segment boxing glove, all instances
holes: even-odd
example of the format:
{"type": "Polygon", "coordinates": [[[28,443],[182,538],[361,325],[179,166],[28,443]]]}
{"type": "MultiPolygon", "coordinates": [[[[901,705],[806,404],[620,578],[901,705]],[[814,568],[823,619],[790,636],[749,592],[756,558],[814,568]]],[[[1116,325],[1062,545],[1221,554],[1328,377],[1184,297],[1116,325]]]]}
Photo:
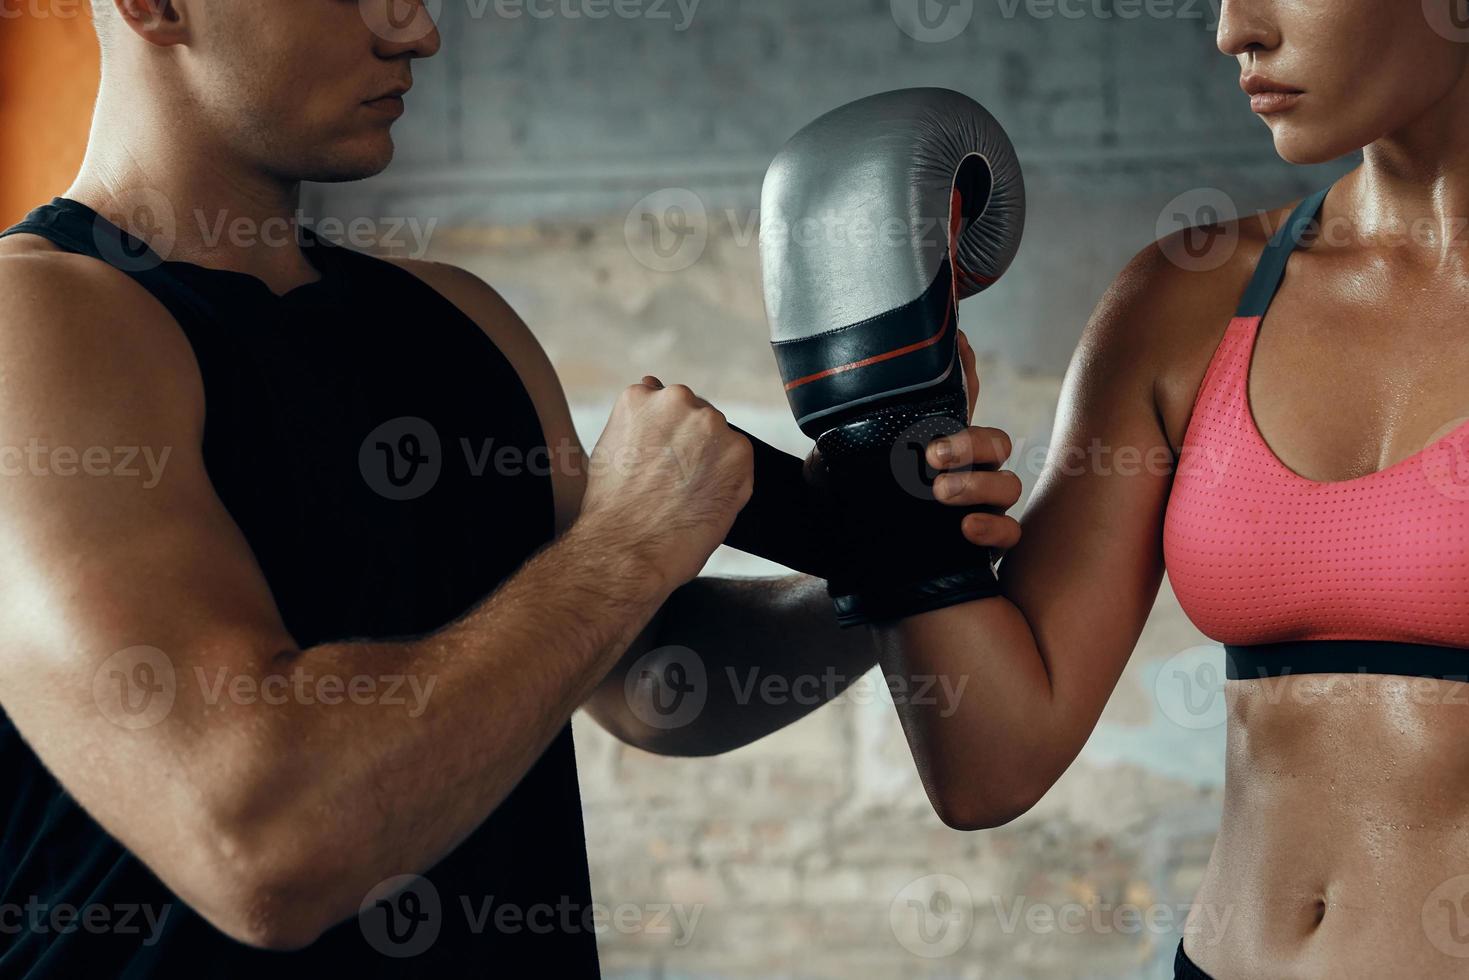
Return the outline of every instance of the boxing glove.
{"type": "Polygon", "coordinates": [[[776,361],[797,423],[817,444],[802,473],[830,537],[828,588],[842,626],[881,622],[999,593],[989,552],[964,540],[960,525],[966,511],[936,502],[924,451],[933,438],[963,430],[968,424],[968,392],[957,346],[957,303],[988,288],[1007,270],[1020,245],[1025,206],[1021,168],[1006,133],[982,106],[960,93],[941,89],[910,89],[873,96],[832,111],[800,131],[784,146],[767,172],[762,191],[760,243],[765,297],[776,361]]]}

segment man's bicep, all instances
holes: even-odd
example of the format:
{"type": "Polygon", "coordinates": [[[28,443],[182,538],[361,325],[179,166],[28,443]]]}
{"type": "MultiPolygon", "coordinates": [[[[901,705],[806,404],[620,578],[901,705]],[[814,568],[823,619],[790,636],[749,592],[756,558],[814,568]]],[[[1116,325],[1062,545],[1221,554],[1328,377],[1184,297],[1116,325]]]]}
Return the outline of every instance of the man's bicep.
{"type": "Polygon", "coordinates": [[[179,863],[226,794],[233,720],[205,697],[219,672],[239,677],[291,644],[252,554],[208,480],[197,443],[203,416],[191,354],[173,324],[126,290],[111,294],[108,282],[82,283],[73,298],[35,293],[0,316],[0,359],[9,374],[0,396],[0,532],[7,559],[0,567],[0,611],[7,641],[0,649],[0,704],[48,768],[97,820],[188,899],[195,871],[179,863]]]}
{"type": "Polygon", "coordinates": [[[68,445],[64,438],[48,445],[34,467],[18,472],[7,467],[0,481],[0,530],[7,542],[7,562],[0,574],[0,608],[11,640],[0,657],[0,679],[16,668],[15,659],[27,647],[50,663],[57,657],[79,657],[140,642],[184,653],[209,644],[212,632],[281,633],[280,617],[249,547],[211,488],[195,449],[161,446],[164,456],[134,467],[124,462],[136,451],[145,454],[156,448],[86,441],[94,465],[90,474],[63,462],[68,445]]]}
{"type": "Polygon", "coordinates": [[[235,828],[261,775],[259,749],[275,748],[259,711],[234,703],[243,682],[256,691],[273,655],[294,649],[250,555],[223,510],[186,486],[185,465],[176,457],[158,487],[107,487],[107,480],[128,481],[129,477],[6,476],[0,502],[0,533],[12,544],[0,580],[0,613],[7,637],[0,658],[0,705],[46,768],[91,817],[209,921],[221,922],[243,877],[226,828],[235,828]]]}

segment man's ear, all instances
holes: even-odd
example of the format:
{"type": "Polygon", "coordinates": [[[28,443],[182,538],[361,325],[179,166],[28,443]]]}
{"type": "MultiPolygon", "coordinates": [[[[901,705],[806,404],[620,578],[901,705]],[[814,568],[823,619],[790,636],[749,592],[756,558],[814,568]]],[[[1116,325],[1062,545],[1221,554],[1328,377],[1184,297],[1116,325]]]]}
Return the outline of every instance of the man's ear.
{"type": "Polygon", "coordinates": [[[182,0],[112,0],[116,14],[121,24],[145,41],[158,46],[170,46],[182,43],[186,40],[188,21],[187,3],[182,0]]]}

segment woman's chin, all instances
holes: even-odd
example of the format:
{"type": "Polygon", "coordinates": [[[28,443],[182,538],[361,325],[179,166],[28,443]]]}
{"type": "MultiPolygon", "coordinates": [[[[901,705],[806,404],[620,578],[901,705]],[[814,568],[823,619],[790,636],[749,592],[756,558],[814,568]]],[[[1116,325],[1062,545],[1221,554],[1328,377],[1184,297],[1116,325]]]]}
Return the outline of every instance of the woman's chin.
{"type": "Polygon", "coordinates": [[[1308,128],[1283,121],[1272,126],[1275,149],[1280,157],[1287,162],[1299,165],[1310,165],[1330,162],[1361,148],[1360,144],[1341,139],[1338,133],[1313,132],[1308,128]]]}

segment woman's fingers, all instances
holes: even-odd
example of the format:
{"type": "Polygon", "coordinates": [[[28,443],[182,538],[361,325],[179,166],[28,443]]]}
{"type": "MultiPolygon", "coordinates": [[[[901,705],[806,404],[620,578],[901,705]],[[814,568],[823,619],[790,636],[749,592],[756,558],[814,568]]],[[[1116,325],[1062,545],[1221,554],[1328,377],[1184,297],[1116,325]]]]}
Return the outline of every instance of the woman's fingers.
{"type": "Polygon", "coordinates": [[[1022,491],[1021,479],[1012,471],[971,470],[973,471],[943,473],[935,481],[933,487],[935,499],[948,506],[993,506],[1003,508],[1013,507],[1019,501],[1022,491]]]}
{"type": "Polygon", "coordinates": [[[963,331],[957,332],[959,354],[967,384],[969,420],[973,420],[976,409],[980,386],[977,370],[976,356],[963,331]]]}
{"type": "Polygon", "coordinates": [[[962,530],[965,538],[974,545],[991,547],[1003,550],[1014,548],[1021,539],[1021,527],[1018,521],[1008,515],[972,514],[966,516],[962,523],[962,530]]]}
{"type": "Polygon", "coordinates": [[[948,470],[971,466],[1001,465],[1008,459],[1012,451],[1011,438],[1001,429],[990,427],[970,427],[960,432],[935,440],[927,448],[927,458],[930,466],[939,470],[948,470]]]}

